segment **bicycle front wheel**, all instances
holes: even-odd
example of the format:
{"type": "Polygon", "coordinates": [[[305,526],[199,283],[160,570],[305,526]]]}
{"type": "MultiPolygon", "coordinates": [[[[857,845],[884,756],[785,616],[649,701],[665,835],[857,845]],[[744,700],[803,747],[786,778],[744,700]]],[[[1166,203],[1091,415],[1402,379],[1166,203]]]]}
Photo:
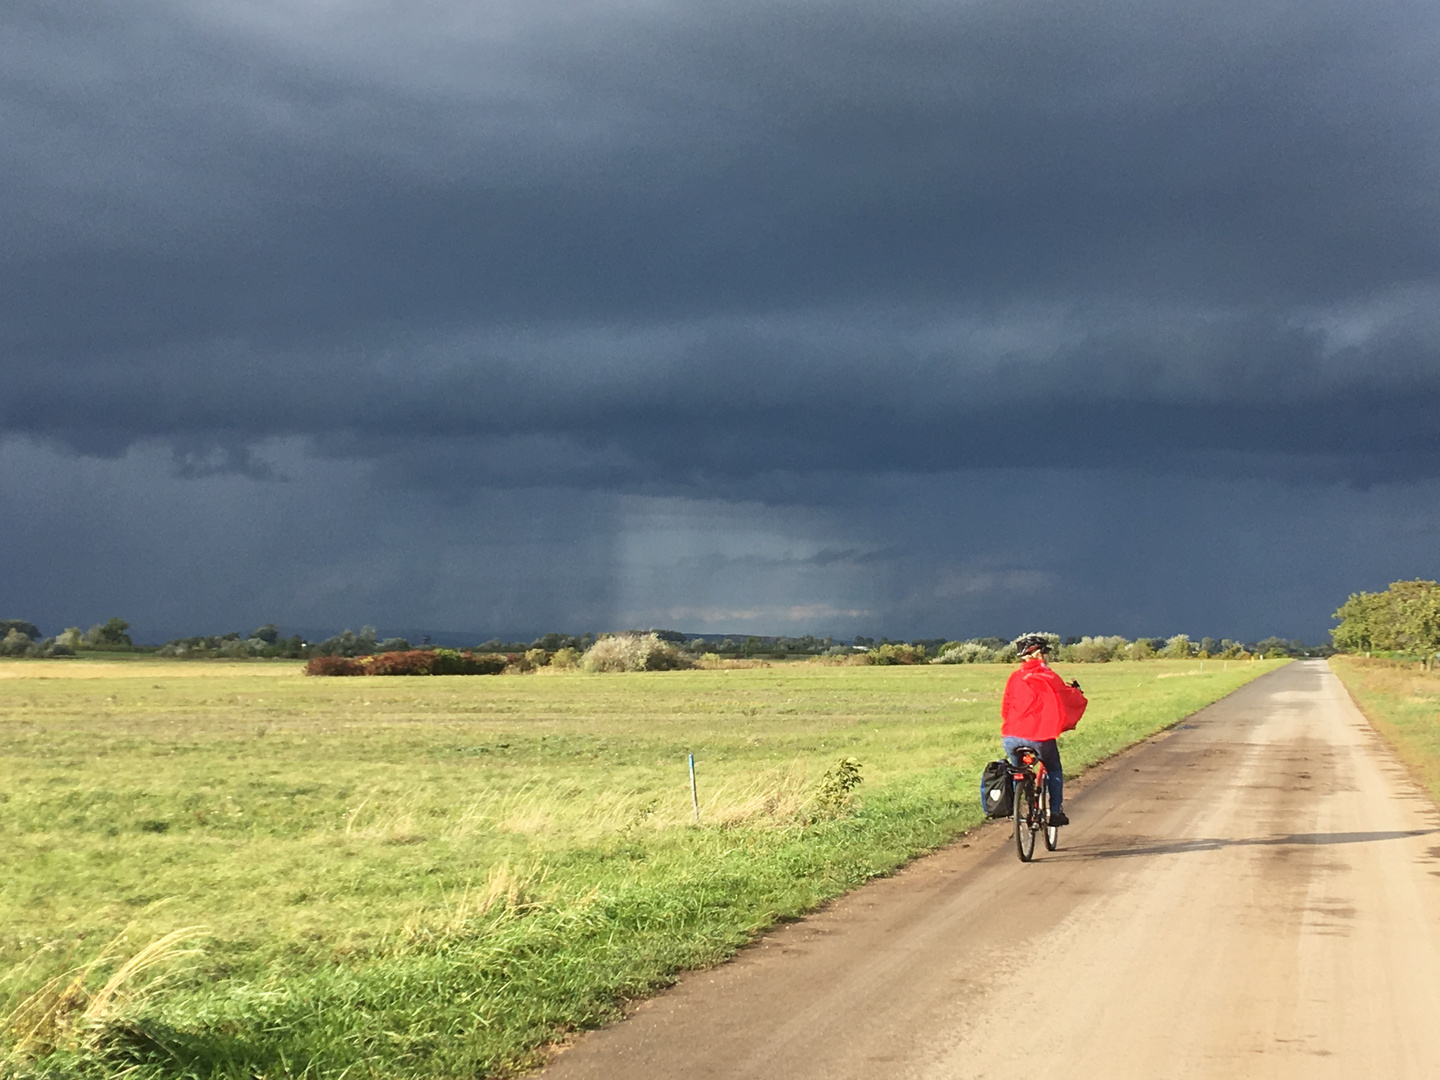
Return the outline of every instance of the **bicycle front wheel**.
{"type": "Polygon", "coordinates": [[[1036,819],[1035,789],[1033,779],[1028,778],[1016,784],[1014,798],[1014,836],[1018,855],[1022,862],[1030,862],[1033,857],[1035,841],[1035,829],[1033,825],[1036,819]]]}

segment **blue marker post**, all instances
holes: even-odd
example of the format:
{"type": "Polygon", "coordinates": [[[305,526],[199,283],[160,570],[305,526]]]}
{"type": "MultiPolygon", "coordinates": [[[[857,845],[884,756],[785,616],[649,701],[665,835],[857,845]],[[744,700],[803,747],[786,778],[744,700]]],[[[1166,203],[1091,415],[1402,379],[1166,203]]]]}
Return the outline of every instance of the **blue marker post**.
{"type": "Polygon", "coordinates": [[[700,820],[700,814],[698,804],[698,794],[696,782],[695,767],[695,759],[693,753],[687,753],[690,783],[695,822],[698,827],[700,820]]]}

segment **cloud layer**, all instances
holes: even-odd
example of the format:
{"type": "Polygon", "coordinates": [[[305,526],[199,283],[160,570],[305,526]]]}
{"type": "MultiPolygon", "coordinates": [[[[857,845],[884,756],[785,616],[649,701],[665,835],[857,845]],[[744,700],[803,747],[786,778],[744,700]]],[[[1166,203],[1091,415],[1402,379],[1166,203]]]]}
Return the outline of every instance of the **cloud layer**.
{"type": "MultiPolygon", "coordinates": [[[[299,524],[316,552],[229,570],[236,596],[280,580],[313,580],[332,531],[379,535],[365,598],[413,625],[438,610],[401,568],[422,526],[503,563],[525,559],[531,534],[576,538],[568,566],[499,602],[504,574],[463,591],[487,624],[623,620],[858,625],[899,633],[934,625],[992,582],[983,620],[1067,603],[1137,634],[1146,620],[1224,619],[1314,635],[1328,613],[1328,591],[1390,573],[1435,575],[1379,529],[1403,489],[1422,511],[1440,466],[1439,14],[1413,2],[1207,3],[1178,8],[1118,2],[829,3],[213,4],[135,0],[73,9],[19,2],[0,11],[0,186],[0,428],[13,452],[49,477],[109,460],[137,494],[164,492],[165,516],[135,523],[181,536],[196,526],[184,508],[227,482],[265,528],[299,524]],[[1163,592],[1114,552],[1176,542],[1192,561],[1251,532],[1292,543],[1316,503],[1369,521],[1364,541],[1319,544],[1338,560],[1325,584],[1204,615],[1213,584],[1163,592]],[[1109,507],[1066,506],[1108,555],[1045,571],[985,540],[1014,519],[1073,538],[1077,528],[1018,510],[996,470],[1043,489],[1055,475],[1109,507]],[[1252,515],[1176,535],[1177,493],[1252,515]],[[314,516],[284,504],[331,473],[351,492],[314,516]],[[936,487],[950,516],[940,549],[926,528],[936,487]],[[804,562],[840,550],[870,554],[862,564],[804,562]],[[953,517],[981,526],[962,550],[953,517]],[[931,564],[893,554],[912,547],[937,553],[931,564]]],[[[88,518],[90,498],[62,505],[10,479],[8,497],[61,532],[88,518]]],[[[153,617],[170,628],[202,616],[178,603],[153,617]]],[[[68,605],[92,603],[99,581],[77,585],[68,605]]],[[[35,533],[35,560],[59,540],[35,533]]],[[[203,617],[224,616],[223,587],[203,617]]]]}

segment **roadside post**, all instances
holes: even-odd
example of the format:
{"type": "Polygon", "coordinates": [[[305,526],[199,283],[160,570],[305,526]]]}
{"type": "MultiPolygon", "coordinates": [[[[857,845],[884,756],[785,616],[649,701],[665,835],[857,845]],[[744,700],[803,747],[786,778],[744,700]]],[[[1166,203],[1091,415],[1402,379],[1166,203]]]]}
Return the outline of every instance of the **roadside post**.
{"type": "Polygon", "coordinates": [[[695,824],[698,826],[700,822],[700,814],[698,804],[698,794],[696,782],[695,765],[695,760],[693,752],[687,754],[688,762],[690,785],[695,824]]]}

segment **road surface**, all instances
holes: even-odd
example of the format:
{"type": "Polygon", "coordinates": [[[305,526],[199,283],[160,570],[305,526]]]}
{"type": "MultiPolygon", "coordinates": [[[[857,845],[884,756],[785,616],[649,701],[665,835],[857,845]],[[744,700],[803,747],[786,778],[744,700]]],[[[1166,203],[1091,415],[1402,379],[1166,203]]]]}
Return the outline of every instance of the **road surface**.
{"type": "Polygon", "coordinates": [[[1074,825],[1062,831],[1062,850],[1019,864],[1003,826],[987,826],[950,848],[852,894],[810,919],[781,928],[722,968],[690,975],[619,1023],[582,1037],[543,1072],[545,1080],[896,1078],[1213,1078],[1440,1077],[1440,813],[1364,721],[1325,662],[1307,660],[1262,677],[1173,730],[1090,772],[1066,798],[1074,825]]]}

